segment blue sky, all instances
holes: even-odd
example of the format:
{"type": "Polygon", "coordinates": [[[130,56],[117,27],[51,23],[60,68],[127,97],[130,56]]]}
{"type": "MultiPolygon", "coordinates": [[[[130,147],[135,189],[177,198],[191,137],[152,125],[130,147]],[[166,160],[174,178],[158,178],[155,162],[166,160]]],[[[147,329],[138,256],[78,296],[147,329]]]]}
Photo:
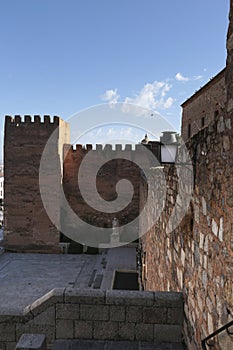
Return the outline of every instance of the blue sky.
{"type": "Polygon", "coordinates": [[[0,110],[1,132],[3,136],[3,127],[4,115],[25,114],[42,114],[59,115],[64,119],[83,109],[105,102],[126,102],[135,103],[156,111],[162,115],[179,130],[181,110],[179,105],[207,82],[225,66],[226,56],[225,44],[228,22],[229,0],[66,0],[0,0],[0,110]]]}

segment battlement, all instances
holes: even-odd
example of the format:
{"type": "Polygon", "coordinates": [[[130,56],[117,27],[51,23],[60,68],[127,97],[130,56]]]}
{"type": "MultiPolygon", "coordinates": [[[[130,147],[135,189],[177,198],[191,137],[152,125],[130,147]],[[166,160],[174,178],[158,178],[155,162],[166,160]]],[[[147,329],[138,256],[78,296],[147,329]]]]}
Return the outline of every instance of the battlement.
{"type": "Polygon", "coordinates": [[[18,115],[12,116],[6,115],[5,118],[5,125],[13,125],[17,126],[31,124],[39,124],[50,125],[48,124],[56,125],[58,126],[61,118],[57,116],[51,117],[49,116],[51,115],[45,115],[42,117],[39,115],[33,115],[35,116],[27,115],[22,116],[18,115]]]}
{"type": "Polygon", "coordinates": [[[104,144],[106,145],[100,144],[93,145],[91,144],[85,144],[87,145],[78,144],[74,145],[70,144],[65,144],[64,147],[65,152],[69,151],[70,152],[85,153],[90,150],[98,152],[105,152],[112,151],[117,153],[118,152],[126,152],[137,151],[141,150],[144,145],[140,144],[124,144],[126,145],[120,144],[114,144],[116,145],[108,144],[104,144]]]}

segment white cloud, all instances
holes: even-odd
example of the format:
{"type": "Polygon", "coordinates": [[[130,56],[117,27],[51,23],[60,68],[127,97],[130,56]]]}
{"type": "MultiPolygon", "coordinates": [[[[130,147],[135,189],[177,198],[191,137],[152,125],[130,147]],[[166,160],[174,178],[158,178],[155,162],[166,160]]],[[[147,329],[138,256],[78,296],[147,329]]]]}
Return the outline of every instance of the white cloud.
{"type": "Polygon", "coordinates": [[[201,75],[191,77],[187,77],[183,76],[180,72],[176,74],[175,78],[177,81],[186,82],[195,80],[199,80],[203,78],[203,76],[201,75]]]}
{"type": "Polygon", "coordinates": [[[120,97],[120,96],[117,91],[117,89],[109,89],[111,90],[107,90],[101,97],[102,100],[109,103],[109,104],[113,104],[117,103],[120,97]]]}
{"type": "Polygon", "coordinates": [[[203,78],[203,76],[201,75],[197,75],[199,76],[195,76],[194,75],[193,80],[199,80],[203,78]]]}
{"type": "Polygon", "coordinates": [[[181,81],[185,82],[190,80],[190,78],[186,77],[184,77],[180,72],[178,73],[177,73],[175,77],[177,81],[181,81]]]}
{"type": "Polygon", "coordinates": [[[174,101],[175,100],[171,97],[166,97],[167,93],[169,92],[172,86],[172,85],[169,84],[165,82],[157,81],[152,82],[154,83],[149,83],[145,84],[135,97],[126,97],[124,101],[125,104],[132,104],[137,105],[150,110],[155,110],[159,108],[161,109],[165,109],[170,108],[174,101]]]}

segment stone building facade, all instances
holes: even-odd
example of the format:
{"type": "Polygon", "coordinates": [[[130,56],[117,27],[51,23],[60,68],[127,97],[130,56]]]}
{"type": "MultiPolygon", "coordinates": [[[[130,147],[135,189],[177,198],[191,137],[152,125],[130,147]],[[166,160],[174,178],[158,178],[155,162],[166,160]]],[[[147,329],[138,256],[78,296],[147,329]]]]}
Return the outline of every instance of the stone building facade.
{"type": "Polygon", "coordinates": [[[225,76],[225,69],[223,69],[205,85],[193,95],[182,104],[182,137],[185,142],[191,137],[210,124],[214,119],[218,119],[219,115],[221,115],[225,107],[226,99],[225,76]]]}

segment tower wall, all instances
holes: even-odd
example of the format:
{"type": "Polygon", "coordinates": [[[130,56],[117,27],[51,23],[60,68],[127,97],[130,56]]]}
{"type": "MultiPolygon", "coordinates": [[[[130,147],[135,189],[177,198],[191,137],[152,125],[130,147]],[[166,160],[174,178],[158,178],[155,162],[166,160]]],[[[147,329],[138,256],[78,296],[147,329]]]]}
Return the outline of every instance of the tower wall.
{"type": "MultiPolygon", "coordinates": [[[[85,147],[81,145],[76,145],[76,149],[70,145],[65,145],[64,150],[64,170],[63,187],[66,198],[70,206],[79,218],[95,227],[111,228],[114,217],[117,218],[120,226],[128,223],[138,217],[139,211],[139,186],[141,179],[141,175],[140,168],[134,162],[134,156],[138,150],[132,151],[132,145],[126,145],[123,150],[122,145],[116,145],[116,150],[112,150],[111,145],[106,145],[104,149],[101,145],[96,145],[96,150],[92,149],[92,144],[85,147]],[[117,199],[116,184],[122,179],[128,179],[134,187],[134,194],[131,203],[122,210],[118,210],[114,213],[107,213],[94,209],[98,203],[94,200],[89,206],[81,194],[78,182],[78,174],[82,163],[89,152],[93,152],[93,160],[89,163],[88,172],[83,180],[85,189],[89,189],[90,198],[92,195],[90,174],[92,174],[96,165],[100,168],[95,179],[96,183],[96,187],[101,198],[105,201],[113,201],[117,199]],[[112,160],[108,161],[108,154],[109,150],[111,153],[112,160]],[[131,161],[124,159],[124,155],[132,158],[131,161]],[[103,166],[98,165],[103,164],[103,166]]],[[[74,225],[67,212],[63,214],[63,225],[64,229],[68,225],[74,225]]],[[[121,240],[126,242],[129,238],[131,233],[121,230],[121,240]]],[[[127,190],[123,188],[120,193],[127,196],[127,190]]],[[[109,237],[106,237],[106,243],[108,243],[109,237]]]]}
{"type": "MultiPolygon", "coordinates": [[[[56,142],[51,147],[51,158],[56,159],[57,167],[50,176],[51,182],[55,188],[59,189],[59,182],[61,182],[61,151],[63,142],[69,142],[69,129],[67,123],[55,116],[53,122],[49,116],[44,116],[43,122],[39,116],[34,116],[34,122],[30,116],[21,117],[19,116],[12,117],[6,115],[5,124],[4,157],[5,172],[4,177],[5,185],[4,189],[5,193],[5,219],[4,244],[6,249],[11,251],[34,252],[59,252],[59,242],[60,234],[49,218],[44,208],[41,198],[39,184],[39,170],[41,157],[45,146],[50,136],[55,133],[56,142]]],[[[54,191],[54,195],[52,199],[55,207],[59,200],[59,191],[54,191]]]]}

